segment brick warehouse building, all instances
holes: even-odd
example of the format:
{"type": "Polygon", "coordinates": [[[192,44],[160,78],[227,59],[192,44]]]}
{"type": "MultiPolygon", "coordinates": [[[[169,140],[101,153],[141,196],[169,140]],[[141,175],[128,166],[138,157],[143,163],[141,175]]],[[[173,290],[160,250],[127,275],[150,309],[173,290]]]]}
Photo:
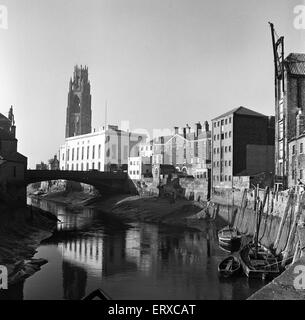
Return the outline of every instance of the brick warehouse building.
{"type": "Polygon", "coordinates": [[[276,89],[275,132],[275,172],[278,182],[282,182],[285,188],[287,185],[287,180],[289,172],[289,162],[290,157],[288,143],[291,139],[295,137],[296,129],[296,116],[299,110],[305,111],[305,54],[300,54],[292,53],[283,61],[282,68],[283,72],[276,77],[276,89]]]}
{"type": "Polygon", "coordinates": [[[288,186],[291,187],[297,184],[299,179],[304,183],[305,165],[305,115],[300,110],[296,117],[296,128],[295,137],[289,140],[288,144],[289,156],[288,182],[288,186]]]}
{"type": "Polygon", "coordinates": [[[193,129],[188,125],[183,128],[175,127],[173,135],[158,138],[154,140],[153,153],[153,164],[171,165],[175,167],[177,171],[183,172],[190,175],[201,178],[208,178],[208,171],[210,170],[211,160],[211,134],[210,127],[207,121],[202,126],[201,123],[197,123],[193,129]]]}
{"type": "Polygon", "coordinates": [[[238,176],[247,176],[259,174],[265,172],[270,173],[274,173],[274,117],[268,117],[264,115],[243,107],[239,107],[228,112],[212,120],[212,190],[219,188],[233,188],[233,177],[238,176]]]}

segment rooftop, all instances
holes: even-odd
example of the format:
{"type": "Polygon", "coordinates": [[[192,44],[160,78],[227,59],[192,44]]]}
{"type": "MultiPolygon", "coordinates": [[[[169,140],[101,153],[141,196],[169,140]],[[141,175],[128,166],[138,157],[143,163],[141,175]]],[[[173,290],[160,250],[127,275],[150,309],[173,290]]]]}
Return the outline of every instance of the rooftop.
{"type": "Polygon", "coordinates": [[[244,107],[240,106],[242,107],[235,108],[221,115],[216,118],[215,118],[211,121],[217,120],[221,118],[224,118],[230,115],[234,114],[250,116],[259,117],[266,117],[266,116],[262,114],[244,107]]]}
{"type": "Polygon", "coordinates": [[[305,54],[297,53],[290,53],[285,60],[285,65],[288,73],[292,75],[305,75],[305,54]]]}

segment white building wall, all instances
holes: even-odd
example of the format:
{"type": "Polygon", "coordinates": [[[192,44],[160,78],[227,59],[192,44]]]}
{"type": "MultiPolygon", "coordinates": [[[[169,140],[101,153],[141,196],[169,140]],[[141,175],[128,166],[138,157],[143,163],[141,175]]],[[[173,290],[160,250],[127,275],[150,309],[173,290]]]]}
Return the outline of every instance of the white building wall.
{"type": "Polygon", "coordinates": [[[110,165],[128,165],[128,159],[131,154],[138,155],[139,151],[139,146],[138,146],[141,136],[137,134],[110,129],[108,129],[105,134],[104,130],[85,135],[77,136],[66,139],[65,144],[60,147],[60,170],[77,171],[83,171],[94,170],[105,171],[109,170],[110,165]]]}

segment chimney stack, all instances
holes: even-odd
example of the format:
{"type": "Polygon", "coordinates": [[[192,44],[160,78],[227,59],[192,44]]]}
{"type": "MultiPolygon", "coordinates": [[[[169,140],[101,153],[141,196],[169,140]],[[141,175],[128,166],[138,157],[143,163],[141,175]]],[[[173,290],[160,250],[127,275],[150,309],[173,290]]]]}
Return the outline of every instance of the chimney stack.
{"type": "Polygon", "coordinates": [[[299,111],[296,117],[296,137],[298,137],[304,132],[305,126],[305,122],[304,113],[303,115],[302,110],[299,110],[299,111]]]}
{"type": "Polygon", "coordinates": [[[208,120],[207,122],[206,120],[204,125],[205,127],[205,131],[208,132],[210,131],[209,126],[208,120]]]}
{"type": "Polygon", "coordinates": [[[200,122],[199,122],[197,123],[196,124],[196,132],[197,138],[202,132],[202,126],[200,122]]]}
{"type": "Polygon", "coordinates": [[[174,130],[175,134],[179,134],[179,127],[174,127],[174,130]]]}
{"type": "Polygon", "coordinates": [[[191,133],[191,128],[187,123],[186,127],[188,135],[189,134],[191,133]]]}

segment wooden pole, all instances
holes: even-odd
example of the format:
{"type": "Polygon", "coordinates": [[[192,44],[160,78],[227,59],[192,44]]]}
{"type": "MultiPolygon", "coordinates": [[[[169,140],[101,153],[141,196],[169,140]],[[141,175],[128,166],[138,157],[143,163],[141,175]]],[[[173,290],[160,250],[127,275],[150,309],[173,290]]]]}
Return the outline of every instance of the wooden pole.
{"type": "Polygon", "coordinates": [[[293,243],[296,235],[297,229],[298,219],[299,221],[302,211],[302,207],[301,202],[303,202],[304,194],[300,195],[300,193],[297,193],[297,200],[296,204],[295,215],[293,223],[289,236],[288,240],[287,245],[284,251],[282,266],[284,267],[286,261],[289,256],[289,255],[292,250],[293,243]]]}
{"type": "Polygon", "coordinates": [[[289,192],[287,203],[282,217],[281,220],[279,228],[276,239],[274,243],[274,248],[277,248],[283,230],[284,224],[286,220],[294,195],[294,193],[293,189],[290,189],[289,192]]]}

